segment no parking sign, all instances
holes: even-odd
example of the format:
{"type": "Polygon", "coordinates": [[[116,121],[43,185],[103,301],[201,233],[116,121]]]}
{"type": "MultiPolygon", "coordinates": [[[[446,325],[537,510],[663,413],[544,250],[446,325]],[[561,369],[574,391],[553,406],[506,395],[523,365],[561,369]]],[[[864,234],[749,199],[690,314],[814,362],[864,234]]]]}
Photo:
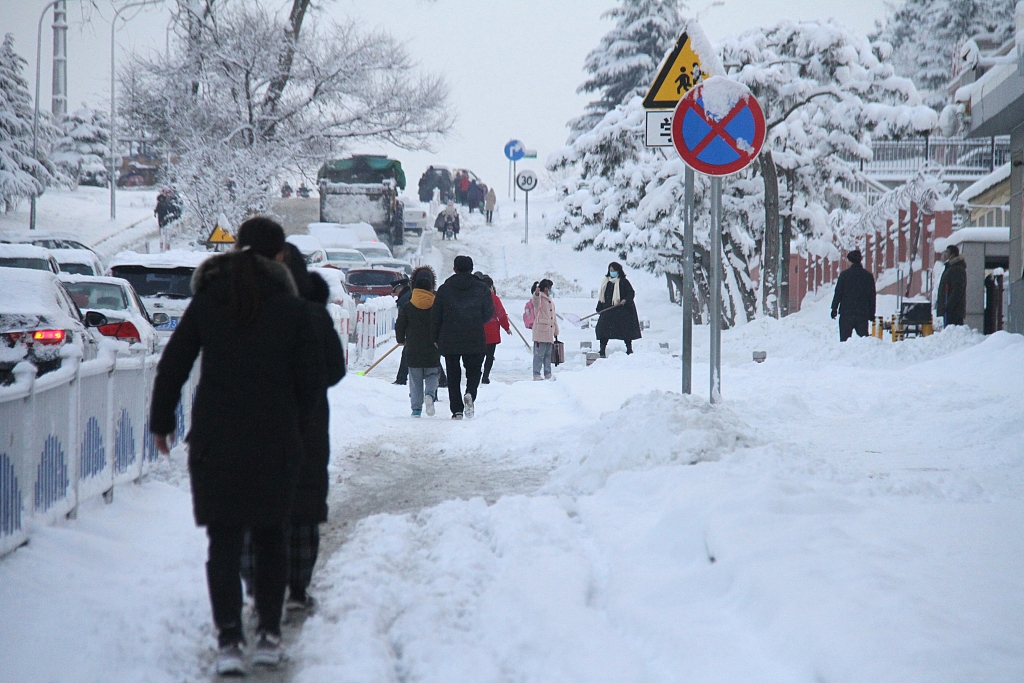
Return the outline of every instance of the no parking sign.
{"type": "Polygon", "coordinates": [[[677,105],[672,121],[672,140],[674,146],[685,163],[698,172],[714,176],[728,175],[743,169],[755,159],[765,142],[766,128],[764,113],[756,99],[744,85],[724,77],[712,77],[690,91],[677,105]]]}

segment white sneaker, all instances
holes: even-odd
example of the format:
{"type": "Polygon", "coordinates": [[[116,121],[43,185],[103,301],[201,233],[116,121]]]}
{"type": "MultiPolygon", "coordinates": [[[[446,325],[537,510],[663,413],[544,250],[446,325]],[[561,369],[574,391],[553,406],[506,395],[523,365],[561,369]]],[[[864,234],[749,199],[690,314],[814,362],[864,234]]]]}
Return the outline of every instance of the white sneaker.
{"type": "Polygon", "coordinates": [[[474,414],[474,400],[471,394],[467,393],[464,396],[464,400],[465,408],[464,413],[466,418],[473,418],[474,414]]]}
{"type": "Polygon", "coordinates": [[[434,401],[433,397],[428,394],[424,396],[425,412],[427,416],[432,417],[435,415],[435,410],[434,401]]]}
{"type": "Polygon", "coordinates": [[[240,642],[220,647],[216,662],[216,674],[224,676],[240,676],[245,675],[244,655],[240,642]]]}
{"type": "Polygon", "coordinates": [[[258,637],[253,653],[252,658],[253,664],[261,666],[276,667],[282,660],[281,636],[265,632],[261,632],[258,637]]]}

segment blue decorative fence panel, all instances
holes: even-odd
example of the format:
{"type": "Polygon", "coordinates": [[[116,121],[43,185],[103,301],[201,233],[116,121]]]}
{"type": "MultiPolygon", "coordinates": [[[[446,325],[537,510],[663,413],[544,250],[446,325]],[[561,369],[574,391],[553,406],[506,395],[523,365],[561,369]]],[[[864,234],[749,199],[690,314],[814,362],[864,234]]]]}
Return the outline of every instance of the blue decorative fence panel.
{"type": "Polygon", "coordinates": [[[78,449],[80,442],[77,425],[79,396],[76,364],[65,362],[65,367],[36,379],[33,386],[31,427],[26,445],[31,477],[22,481],[32,481],[33,499],[33,517],[41,522],[59,518],[77,506],[77,495],[78,467],[80,460],[78,449]]]}
{"type": "Polygon", "coordinates": [[[109,406],[112,388],[109,374],[114,369],[112,358],[105,362],[91,361],[80,366],[78,383],[79,405],[77,424],[80,446],[78,492],[79,500],[88,499],[108,491],[113,485],[111,461],[112,429],[109,406]]]}
{"type": "Polygon", "coordinates": [[[57,436],[52,435],[46,438],[37,469],[37,474],[35,487],[34,506],[36,511],[44,512],[67,498],[70,481],[68,474],[67,459],[62,444],[57,436]]]}
{"type": "Polygon", "coordinates": [[[146,421],[147,396],[150,392],[150,382],[144,357],[118,357],[116,369],[111,378],[113,388],[111,409],[114,428],[114,484],[121,483],[137,479],[142,473],[142,429],[146,421]]]}
{"type": "Polygon", "coordinates": [[[0,538],[14,536],[20,533],[22,528],[22,496],[18,478],[11,460],[6,453],[0,451],[0,538]]]}

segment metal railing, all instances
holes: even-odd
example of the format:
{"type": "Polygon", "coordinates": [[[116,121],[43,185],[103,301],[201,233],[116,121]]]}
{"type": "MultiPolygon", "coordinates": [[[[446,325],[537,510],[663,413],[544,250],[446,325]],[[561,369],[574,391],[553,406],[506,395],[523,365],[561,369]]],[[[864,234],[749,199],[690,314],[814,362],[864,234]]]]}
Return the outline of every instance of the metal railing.
{"type": "Polygon", "coordinates": [[[967,176],[983,176],[1009,161],[1009,136],[975,139],[931,137],[895,141],[876,141],[872,144],[873,160],[860,163],[861,171],[873,175],[909,175],[917,172],[927,164],[939,165],[948,175],[967,176]]]}

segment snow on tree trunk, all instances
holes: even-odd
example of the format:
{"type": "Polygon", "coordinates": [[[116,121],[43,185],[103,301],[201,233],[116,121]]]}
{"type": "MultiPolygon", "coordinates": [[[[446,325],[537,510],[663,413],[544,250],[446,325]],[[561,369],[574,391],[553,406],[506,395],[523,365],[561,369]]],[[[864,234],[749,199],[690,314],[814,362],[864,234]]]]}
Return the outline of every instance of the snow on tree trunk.
{"type": "Polygon", "coordinates": [[[764,201],[765,221],[761,252],[761,279],[762,309],[766,315],[779,318],[777,280],[779,245],[779,191],[777,170],[770,150],[763,150],[758,158],[764,185],[764,201]]]}

